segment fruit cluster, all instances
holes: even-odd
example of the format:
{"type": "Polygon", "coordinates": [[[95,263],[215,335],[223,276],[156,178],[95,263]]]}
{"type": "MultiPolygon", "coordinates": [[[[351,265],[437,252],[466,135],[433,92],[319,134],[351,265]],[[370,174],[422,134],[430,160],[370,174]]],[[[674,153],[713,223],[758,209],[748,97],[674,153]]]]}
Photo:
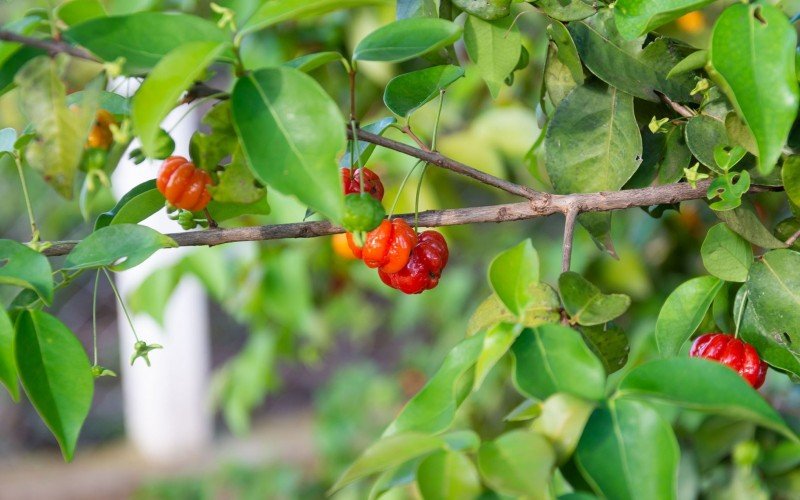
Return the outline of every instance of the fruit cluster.
{"type": "Polygon", "coordinates": [[[387,285],[408,294],[417,294],[437,286],[442,272],[447,263],[449,254],[446,242],[440,233],[430,230],[418,234],[404,219],[385,220],[381,201],[385,190],[377,174],[367,168],[355,169],[341,168],[341,173],[346,197],[344,222],[347,244],[353,255],[371,268],[377,268],[381,280],[387,285]],[[363,175],[363,195],[360,189],[363,175]]]}
{"type": "Polygon", "coordinates": [[[203,210],[212,198],[206,186],[212,184],[212,180],[208,173],[198,168],[186,158],[179,156],[170,156],[162,164],[157,175],[156,186],[170,204],[178,208],[193,212],[203,210]]]}
{"type": "Polygon", "coordinates": [[[697,338],[690,349],[690,356],[705,358],[719,362],[731,368],[742,376],[753,388],[758,389],[765,381],[767,366],[760,358],[753,346],[733,336],[722,333],[706,333],[697,338]]]}

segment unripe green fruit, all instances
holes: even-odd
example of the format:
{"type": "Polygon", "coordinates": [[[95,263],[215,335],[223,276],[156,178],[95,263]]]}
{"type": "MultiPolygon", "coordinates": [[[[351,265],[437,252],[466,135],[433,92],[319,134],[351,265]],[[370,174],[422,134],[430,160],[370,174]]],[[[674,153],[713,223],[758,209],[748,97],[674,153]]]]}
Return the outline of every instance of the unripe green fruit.
{"type": "Polygon", "coordinates": [[[345,196],[345,208],[344,215],[342,220],[343,226],[348,232],[370,231],[378,227],[385,216],[385,211],[381,203],[368,194],[364,193],[355,193],[345,196]]]}
{"type": "Polygon", "coordinates": [[[88,172],[95,169],[104,169],[108,154],[106,150],[99,148],[90,148],[84,151],[84,157],[82,166],[85,171],[88,172]]]}

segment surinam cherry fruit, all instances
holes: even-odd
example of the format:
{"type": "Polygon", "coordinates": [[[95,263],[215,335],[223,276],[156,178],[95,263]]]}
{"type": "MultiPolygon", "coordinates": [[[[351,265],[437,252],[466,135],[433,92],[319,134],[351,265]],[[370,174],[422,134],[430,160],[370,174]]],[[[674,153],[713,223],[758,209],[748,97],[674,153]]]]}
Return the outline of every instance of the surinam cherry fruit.
{"type": "Polygon", "coordinates": [[[767,365],[761,359],[753,346],[733,336],[722,333],[708,333],[696,338],[690,350],[690,356],[704,358],[719,362],[731,368],[742,376],[753,388],[758,389],[764,383],[767,370],[767,365]]]}
{"type": "Polygon", "coordinates": [[[379,276],[384,283],[407,294],[417,294],[437,286],[442,272],[447,263],[449,255],[447,244],[442,235],[435,231],[429,230],[421,233],[418,237],[418,241],[412,250],[407,264],[397,272],[389,274],[379,269],[379,276]]]}
{"type": "Polygon", "coordinates": [[[364,180],[364,192],[370,195],[378,201],[382,201],[384,194],[384,187],[378,175],[370,169],[364,167],[360,169],[341,168],[342,181],[345,195],[356,193],[361,193],[361,188],[360,186],[362,171],[364,180]]]}
{"type": "Polygon", "coordinates": [[[347,234],[348,243],[355,256],[363,260],[368,267],[377,268],[386,273],[394,273],[399,271],[407,264],[412,248],[417,244],[417,236],[413,229],[402,219],[395,219],[391,220],[383,220],[377,228],[367,233],[363,246],[357,246],[352,234],[347,234]]]}
{"type": "Polygon", "coordinates": [[[97,111],[95,123],[93,125],[88,136],[86,146],[88,148],[108,149],[113,141],[113,135],[110,129],[110,125],[117,123],[112,114],[103,108],[97,111]]]}
{"type": "Polygon", "coordinates": [[[179,156],[171,156],[165,160],[159,170],[157,178],[157,188],[162,193],[169,203],[179,208],[193,212],[203,210],[212,198],[206,186],[212,185],[212,180],[208,173],[198,168],[186,158],[179,156]]]}
{"type": "Polygon", "coordinates": [[[345,229],[350,232],[364,232],[374,230],[381,222],[385,216],[385,211],[380,201],[366,193],[360,193],[348,194],[345,198],[345,208],[342,220],[342,224],[345,229]]]}
{"type": "Polygon", "coordinates": [[[331,243],[334,253],[340,257],[346,260],[356,260],[358,259],[353,252],[348,244],[347,235],[342,233],[332,235],[331,243]]]}

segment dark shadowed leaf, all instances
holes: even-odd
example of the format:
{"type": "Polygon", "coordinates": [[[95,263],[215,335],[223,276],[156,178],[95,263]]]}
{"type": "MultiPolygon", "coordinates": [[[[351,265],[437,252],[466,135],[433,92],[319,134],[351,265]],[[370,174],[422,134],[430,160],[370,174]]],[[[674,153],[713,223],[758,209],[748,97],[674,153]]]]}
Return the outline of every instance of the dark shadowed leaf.
{"type": "Polygon", "coordinates": [[[16,364],[13,345],[14,337],[14,328],[6,310],[0,307],[0,381],[6,388],[14,401],[19,401],[19,388],[16,364]]]}

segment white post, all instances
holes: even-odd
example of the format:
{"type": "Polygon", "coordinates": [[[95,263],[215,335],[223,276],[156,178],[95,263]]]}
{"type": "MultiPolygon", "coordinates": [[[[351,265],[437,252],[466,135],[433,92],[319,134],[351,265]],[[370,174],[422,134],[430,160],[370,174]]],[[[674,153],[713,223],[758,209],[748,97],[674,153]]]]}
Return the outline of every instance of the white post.
{"type": "MultiPolygon", "coordinates": [[[[180,283],[173,294],[165,311],[163,327],[147,315],[135,315],[132,319],[139,338],[149,343],[161,344],[164,348],[150,352],[151,367],[141,359],[130,365],[135,339],[122,308],[118,306],[118,319],[121,349],[121,375],[123,389],[126,432],[129,439],[146,458],[157,461],[172,461],[201,451],[210,443],[212,436],[212,418],[208,394],[210,368],[208,311],[204,290],[196,280],[188,277],[180,283]]],[[[182,248],[159,251],[144,263],[131,270],[116,274],[116,283],[123,299],[136,289],[145,277],[187,255],[190,250],[182,248]]],[[[160,162],[145,162],[137,166],[127,159],[127,153],[112,177],[114,193],[118,198],[140,183],[155,177],[160,162]]],[[[198,123],[198,115],[193,111],[171,131],[176,144],[176,154],[188,157],[189,140],[198,123]]],[[[161,211],[146,220],[144,224],[162,232],[174,232],[180,228],[161,211]]],[[[163,125],[167,131],[186,111],[186,106],[181,106],[168,117],[163,125]]]]}

